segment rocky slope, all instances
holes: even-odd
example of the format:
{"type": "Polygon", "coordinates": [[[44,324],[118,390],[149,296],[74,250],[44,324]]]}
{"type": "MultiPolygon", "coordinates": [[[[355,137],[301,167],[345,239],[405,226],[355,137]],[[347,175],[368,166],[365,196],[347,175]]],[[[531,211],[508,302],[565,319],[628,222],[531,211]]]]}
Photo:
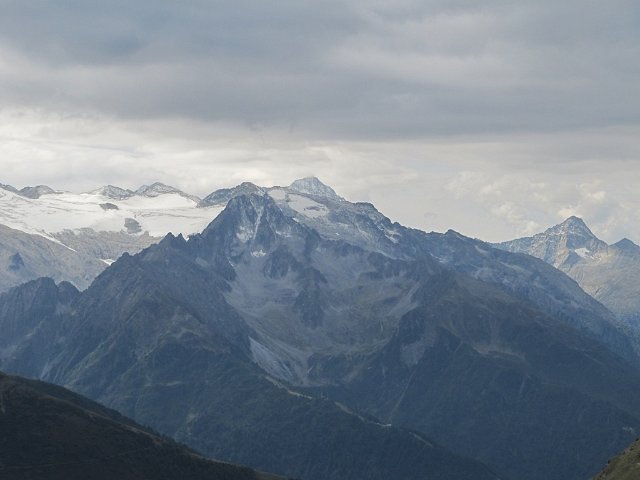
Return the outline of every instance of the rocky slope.
{"type": "Polygon", "coordinates": [[[252,362],[248,335],[250,331],[222,299],[222,279],[184,260],[185,252],[179,248],[184,241],[167,239],[145,258],[124,256],[96,280],[83,294],[66,285],[57,286],[44,278],[13,290],[2,297],[2,327],[9,337],[28,337],[29,341],[2,344],[6,366],[11,370],[56,381],[103,402],[215,458],[307,479],[380,479],[391,478],[422,479],[501,479],[482,464],[458,457],[416,434],[377,423],[330,401],[304,395],[266,375],[252,362]],[[168,267],[172,273],[171,280],[158,275],[168,267]],[[172,257],[166,265],[163,251],[172,257]],[[194,291],[194,281],[204,288],[194,291]]]}

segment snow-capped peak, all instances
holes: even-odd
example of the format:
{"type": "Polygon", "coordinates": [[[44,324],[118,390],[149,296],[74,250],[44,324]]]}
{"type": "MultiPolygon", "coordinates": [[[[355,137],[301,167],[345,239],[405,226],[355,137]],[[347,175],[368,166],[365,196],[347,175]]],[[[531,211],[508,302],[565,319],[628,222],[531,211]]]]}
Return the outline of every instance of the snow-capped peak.
{"type": "Polygon", "coordinates": [[[24,187],[19,190],[13,186],[4,184],[0,184],[0,189],[2,189],[19,195],[23,197],[33,199],[38,199],[41,195],[56,194],[63,192],[53,190],[51,187],[45,185],[29,186],[24,187]]]}
{"type": "Polygon", "coordinates": [[[581,259],[597,258],[607,250],[608,245],[596,237],[582,219],[575,216],[571,216],[561,223],[531,237],[522,238],[495,245],[500,248],[514,252],[527,253],[542,259],[558,268],[565,264],[572,264],[581,259]]]}
{"type": "Polygon", "coordinates": [[[21,196],[33,199],[36,199],[43,195],[60,193],[45,185],[38,185],[33,187],[29,186],[23,188],[18,192],[21,196]]]}
{"type": "Polygon", "coordinates": [[[288,188],[293,191],[306,194],[327,198],[333,200],[343,200],[342,197],[338,196],[334,190],[320,181],[317,177],[307,177],[301,179],[295,180],[288,188]]]}
{"type": "Polygon", "coordinates": [[[10,185],[6,184],[0,184],[0,189],[2,189],[15,193],[19,193],[18,189],[10,185]]]}
{"type": "Polygon", "coordinates": [[[199,205],[201,207],[216,205],[225,205],[233,198],[240,195],[247,195],[251,194],[264,195],[265,191],[264,188],[258,186],[250,182],[244,182],[232,188],[224,188],[215,191],[203,198],[199,205]]]}
{"type": "Polygon", "coordinates": [[[100,195],[116,200],[124,200],[133,196],[136,193],[128,189],[124,189],[116,186],[111,185],[107,185],[90,192],[88,193],[100,195]]]}
{"type": "Polygon", "coordinates": [[[597,250],[598,246],[602,248],[607,246],[597,238],[582,219],[576,216],[572,216],[560,224],[550,228],[541,235],[548,237],[556,237],[570,249],[588,248],[590,250],[597,250]]]}
{"type": "Polygon", "coordinates": [[[563,222],[556,226],[551,228],[550,230],[558,229],[564,231],[562,232],[574,233],[578,232],[582,233],[586,233],[593,236],[593,234],[586,224],[582,218],[575,216],[571,216],[563,222]]]}
{"type": "Polygon", "coordinates": [[[137,195],[148,197],[155,197],[166,194],[177,194],[190,199],[197,203],[200,203],[200,198],[193,195],[188,194],[174,187],[164,184],[160,182],[156,182],[150,185],[143,185],[135,191],[136,196],[137,195]]]}
{"type": "Polygon", "coordinates": [[[150,185],[143,185],[138,188],[135,193],[138,195],[150,197],[155,197],[162,194],[171,193],[176,193],[180,191],[176,188],[159,182],[155,182],[150,185]]]}

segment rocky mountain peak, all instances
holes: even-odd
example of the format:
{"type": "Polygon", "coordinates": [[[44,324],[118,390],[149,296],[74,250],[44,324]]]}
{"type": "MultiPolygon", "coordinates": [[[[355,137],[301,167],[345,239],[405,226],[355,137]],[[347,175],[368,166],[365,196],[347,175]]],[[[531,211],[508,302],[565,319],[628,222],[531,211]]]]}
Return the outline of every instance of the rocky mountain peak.
{"type": "Polygon", "coordinates": [[[294,181],[288,188],[293,191],[306,194],[327,198],[333,200],[342,200],[342,197],[338,196],[334,190],[320,181],[317,177],[306,177],[294,181]]]}
{"type": "Polygon", "coordinates": [[[36,186],[28,186],[20,189],[19,194],[27,198],[36,199],[43,195],[54,194],[57,192],[51,188],[45,185],[38,185],[36,186]]]}
{"type": "Polygon", "coordinates": [[[205,207],[215,205],[226,205],[231,199],[240,195],[247,195],[249,194],[264,195],[264,189],[250,182],[244,182],[234,187],[219,189],[206,196],[198,205],[200,207],[205,207]]]}
{"type": "Polygon", "coordinates": [[[137,195],[153,198],[165,194],[177,194],[190,199],[197,203],[198,203],[202,200],[199,197],[192,195],[186,193],[174,187],[165,184],[160,182],[155,182],[150,185],[143,185],[136,190],[135,193],[137,195]]]}
{"type": "Polygon", "coordinates": [[[115,200],[124,200],[133,196],[136,193],[128,189],[124,189],[116,186],[111,185],[107,185],[95,190],[89,193],[101,195],[115,200]]]}
{"type": "Polygon", "coordinates": [[[606,244],[597,238],[582,219],[576,216],[572,216],[563,222],[545,231],[542,235],[548,237],[557,237],[557,243],[559,247],[563,247],[570,250],[582,249],[595,250],[606,248],[606,244]]]}
{"type": "Polygon", "coordinates": [[[584,235],[595,237],[595,236],[591,231],[582,218],[575,216],[571,216],[565,220],[565,221],[548,230],[558,231],[562,233],[577,235],[575,234],[584,235]]]}
{"type": "Polygon", "coordinates": [[[0,184],[0,189],[2,189],[15,193],[19,193],[18,189],[10,185],[6,184],[0,184]]]}
{"type": "Polygon", "coordinates": [[[495,245],[500,248],[513,252],[526,253],[542,259],[558,268],[562,265],[572,265],[584,258],[594,258],[607,249],[608,245],[596,237],[583,220],[576,216],[571,216],[561,223],[531,237],[526,237],[495,245]]]}
{"type": "Polygon", "coordinates": [[[150,185],[143,185],[137,189],[135,193],[143,196],[154,197],[162,194],[169,193],[175,193],[180,191],[176,188],[159,182],[155,182],[150,185]]]}
{"type": "Polygon", "coordinates": [[[292,219],[286,216],[271,197],[265,195],[249,194],[232,197],[226,207],[205,230],[202,235],[208,243],[223,247],[233,256],[237,256],[246,251],[250,251],[255,255],[262,255],[270,250],[276,242],[277,237],[293,237],[295,231],[304,228],[292,219]]]}
{"type": "Polygon", "coordinates": [[[640,247],[628,238],[624,238],[611,246],[616,249],[625,253],[640,254],[640,247]]]}

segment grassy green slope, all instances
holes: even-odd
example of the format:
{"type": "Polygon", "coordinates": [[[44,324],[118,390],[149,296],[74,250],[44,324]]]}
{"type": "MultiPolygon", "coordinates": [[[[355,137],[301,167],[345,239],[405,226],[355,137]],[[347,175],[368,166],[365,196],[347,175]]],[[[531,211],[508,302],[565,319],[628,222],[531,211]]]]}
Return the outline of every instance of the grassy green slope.
{"type": "Polygon", "coordinates": [[[636,480],[640,479],[640,440],[636,440],[631,446],[618,456],[610,460],[604,470],[592,480],[636,480]]]}

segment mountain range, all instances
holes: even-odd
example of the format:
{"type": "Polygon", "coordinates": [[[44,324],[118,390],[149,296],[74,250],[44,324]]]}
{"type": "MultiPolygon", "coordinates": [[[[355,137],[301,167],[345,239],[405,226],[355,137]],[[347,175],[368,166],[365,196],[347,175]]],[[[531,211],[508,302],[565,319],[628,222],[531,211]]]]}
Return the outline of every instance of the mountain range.
{"type": "MultiPolygon", "coordinates": [[[[168,233],[189,235],[201,232],[220,212],[231,198],[241,193],[265,193],[268,189],[246,182],[234,188],[217,190],[202,199],[160,182],[156,182],[133,190],[110,185],[80,194],[56,190],[46,185],[18,189],[10,185],[0,184],[0,292],[30,280],[45,276],[61,281],[67,281],[84,290],[102,270],[125,252],[136,253],[161,239],[168,233]]],[[[290,189],[321,188],[311,179],[301,179],[291,184],[290,189]]],[[[337,194],[325,186],[324,193],[337,194]]]]}
{"type": "Polygon", "coordinates": [[[0,297],[0,366],[8,371],[57,383],[109,406],[214,458],[305,479],[444,478],[582,479],[596,472],[607,458],[628,445],[640,428],[640,367],[638,343],[618,318],[561,271],[533,256],[508,252],[453,232],[428,234],[390,221],[369,203],[350,203],[314,177],[283,187],[264,188],[248,184],[215,192],[198,202],[199,208],[221,210],[202,232],[188,237],[172,234],[135,255],[123,254],[81,292],[69,283],[41,279],[13,288],[0,297]]]}

